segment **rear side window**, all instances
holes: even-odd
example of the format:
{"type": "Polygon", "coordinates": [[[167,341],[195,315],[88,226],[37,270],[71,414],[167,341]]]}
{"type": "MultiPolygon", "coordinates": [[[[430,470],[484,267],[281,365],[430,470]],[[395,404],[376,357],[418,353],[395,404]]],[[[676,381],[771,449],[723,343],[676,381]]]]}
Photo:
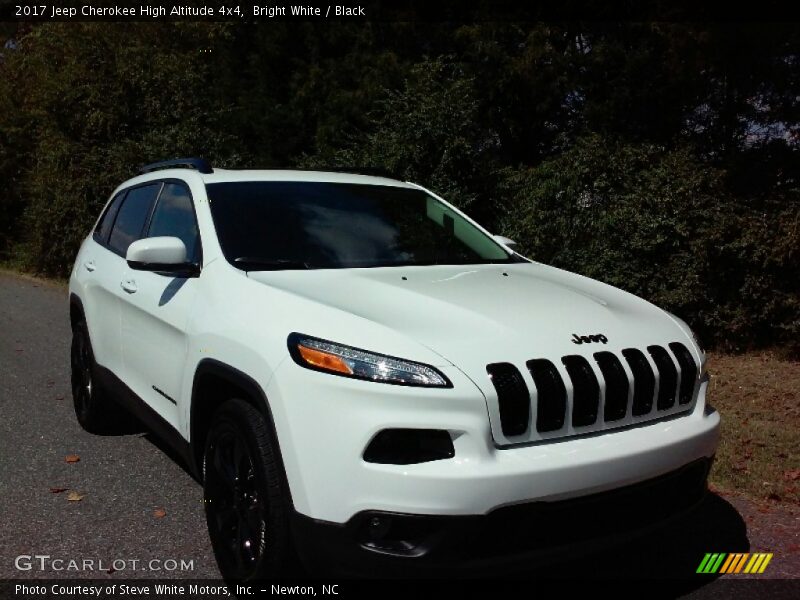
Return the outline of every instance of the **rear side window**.
{"type": "Polygon", "coordinates": [[[105,244],[108,240],[109,234],[111,230],[123,199],[124,199],[126,191],[122,191],[115,196],[108,206],[101,218],[94,232],[94,238],[98,243],[105,244]]]}
{"type": "Polygon", "coordinates": [[[169,236],[181,239],[185,244],[187,251],[187,261],[195,263],[199,262],[200,256],[199,233],[191,196],[189,189],[185,185],[178,183],[165,183],[152,217],[147,237],[169,236]]]}
{"type": "Polygon", "coordinates": [[[128,247],[142,236],[145,224],[151,211],[156,195],[162,185],[158,183],[139,187],[129,190],[119,211],[112,230],[108,244],[111,249],[122,256],[126,255],[128,247]]]}

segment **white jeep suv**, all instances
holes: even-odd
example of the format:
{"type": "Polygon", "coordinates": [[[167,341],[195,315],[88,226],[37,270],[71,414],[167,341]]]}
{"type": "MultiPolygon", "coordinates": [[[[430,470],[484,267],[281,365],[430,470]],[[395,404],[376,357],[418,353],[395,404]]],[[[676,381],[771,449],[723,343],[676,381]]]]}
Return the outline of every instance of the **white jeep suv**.
{"type": "Polygon", "coordinates": [[[533,556],[554,556],[645,531],[688,510],[702,498],[718,438],[719,416],[706,402],[705,356],[685,322],[651,304],[611,286],[527,259],[512,251],[512,241],[489,233],[455,207],[421,186],[388,178],[331,171],[214,169],[203,159],[183,159],[151,165],[115,190],[76,259],[70,282],[73,394],[78,421],[90,432],[114,427],[122,404],[173,445],[203,483],[210,538],[223,576],[232,580],[275,576],[296,560],[348,574],[385,572],[398,575],[523,564],[533,556]]]}

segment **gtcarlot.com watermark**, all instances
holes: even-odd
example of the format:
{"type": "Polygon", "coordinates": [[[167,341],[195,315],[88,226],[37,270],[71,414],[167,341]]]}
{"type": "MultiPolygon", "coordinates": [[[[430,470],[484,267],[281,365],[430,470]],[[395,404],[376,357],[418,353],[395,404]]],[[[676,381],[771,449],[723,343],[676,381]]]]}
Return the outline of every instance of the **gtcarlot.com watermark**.
{"type": "Polygon", "coordinates": [[[194,571],[194,560],[168,558],[164,559],[156,558],[143,560],[134,558],[115,558],[111,559],[91,558],[64,558],[41,554],[24,554],[16,557],[14,561],[15,568],[20,571],[59,572],[93,572],[111,573],[119,571],[187,572],[194,571]]]}

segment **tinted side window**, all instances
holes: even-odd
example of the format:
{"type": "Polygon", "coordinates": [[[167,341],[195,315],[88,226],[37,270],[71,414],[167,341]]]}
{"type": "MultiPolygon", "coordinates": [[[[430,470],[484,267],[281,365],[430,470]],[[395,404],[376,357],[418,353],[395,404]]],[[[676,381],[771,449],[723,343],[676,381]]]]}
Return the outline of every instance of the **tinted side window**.
{"type": "Polygon", "coordinates": [[[187,249],[187,259],[191,262],[199,262],[199,233],[190,192],[185,185],[177,183],[166,183],[161,193],[152,218],[147,237],[168,236],[177,237],[183,241],[187,249]]]}
{"type": "Polygon", "coordinates": [[[106,243],[123,199],[124,199],[126,191],[122,191],[115,196],[108,206],[106,210],[98,223],[94,233],[94,239],[102,244],[106,243]]]}
{"type": "Polygon", "coordinates": [[[161,183],[139,187],[129,190],[119,211],[110,236],[109,243],[110,248],[124,257],[130,244],[141,237],[145,223],[151,211],[157,193],[161,185],[161,183]]]}

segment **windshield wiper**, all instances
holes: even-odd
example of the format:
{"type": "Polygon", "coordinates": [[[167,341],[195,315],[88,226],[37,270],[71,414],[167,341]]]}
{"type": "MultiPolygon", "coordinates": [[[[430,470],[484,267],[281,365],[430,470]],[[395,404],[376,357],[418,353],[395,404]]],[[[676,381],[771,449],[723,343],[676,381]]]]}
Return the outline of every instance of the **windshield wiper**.
{"type": "Polygon", "coordinates": [[[292,259],[273,259],[243,256],[233,259],[233,263],[237,266],[249,271],[263,271],[280,270],[303,269],[311,269],[310,265],[306,262],[292,259]]]}

